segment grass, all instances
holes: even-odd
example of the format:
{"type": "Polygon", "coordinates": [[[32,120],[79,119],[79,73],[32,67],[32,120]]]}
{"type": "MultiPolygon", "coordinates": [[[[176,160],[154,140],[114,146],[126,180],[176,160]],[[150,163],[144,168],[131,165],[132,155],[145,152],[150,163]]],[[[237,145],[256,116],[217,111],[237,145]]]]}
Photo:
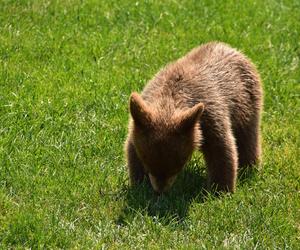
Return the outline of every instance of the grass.
{"type": "Polygon", "coordinates": [[[16,1],[1,0],[0,8],[0,249],[22,248],[142,249],[146,248],[157,249],[300,249],[300,120],[299,111],[300,5],[298,0],[234,1],[94,1],[36,1],[30,0],[16,1]],[[136,189],[129,188],[123,152],[123,143],[126,137],[128,113],[127,107],[128,97],[132,91],[140,91],[144,85],[163,65],[183,55],[195,46],[213,40],[224,41],[245,52],[256,64],[264,81],[265,103],[262,126],[263,136],[263,162],[261,171],[246,178],[240,178],[235,195],[225,195],[218,198],[204,191],[205,175],[204,162],[200,153],[196,153],[170,193],[157,198],[146,184],[136,189]]]}

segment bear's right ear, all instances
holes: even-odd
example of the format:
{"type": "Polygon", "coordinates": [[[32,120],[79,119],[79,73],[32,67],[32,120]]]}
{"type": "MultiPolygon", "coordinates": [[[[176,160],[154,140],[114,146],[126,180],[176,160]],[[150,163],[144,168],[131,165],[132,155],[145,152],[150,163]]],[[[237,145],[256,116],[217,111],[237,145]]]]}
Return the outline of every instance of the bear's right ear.
{"type": "Polygon", "coordinates": [[[139,94],[135,92],[133,92],[130,97],[130,101],[129,106],[131,115],[135,123],[141,127],[146,128],[150,128],[152,123],[152,115],[150,109],[148,108],[143,100],[139,94]]]}

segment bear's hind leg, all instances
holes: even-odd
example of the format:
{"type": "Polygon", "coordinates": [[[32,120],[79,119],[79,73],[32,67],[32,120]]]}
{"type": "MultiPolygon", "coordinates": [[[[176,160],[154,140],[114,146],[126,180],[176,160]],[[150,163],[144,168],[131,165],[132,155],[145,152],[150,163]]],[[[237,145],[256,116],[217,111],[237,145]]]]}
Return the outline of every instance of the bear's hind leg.
{"type": "Polygon", "coordinates": [[[241,127],[240,127],[235,130],[235,134],[238,153],[239,163],[239,168],[241,169],[258,164],[260,163],[261,157],[261,148],[260,137],[259,120],[255,119],[245,126],[241,127]]]}

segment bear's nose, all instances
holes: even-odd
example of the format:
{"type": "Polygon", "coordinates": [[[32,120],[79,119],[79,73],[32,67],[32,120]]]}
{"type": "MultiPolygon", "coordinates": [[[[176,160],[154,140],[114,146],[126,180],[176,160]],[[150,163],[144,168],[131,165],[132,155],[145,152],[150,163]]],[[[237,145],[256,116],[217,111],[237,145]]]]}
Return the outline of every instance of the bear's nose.
{"type": "Polygon", "coordinates": [[[149,178],[152,186],[155,192],[159,194],[163,193],[164,192],[166,188],[165,181],[160,179],[159,179],[151,174],[149,174],[149,178]]]}
{"type": "Polygon", "coordinates": [[[169,189],[172,185],[174,182],[176,178],[176,175],[169,178],[163,178],[165,179],[158,178],[154,176],[151,174],[149,174],[149,178],[152,186],[155,192],[159,194],[161,194],[169,190],[169,189]]]}

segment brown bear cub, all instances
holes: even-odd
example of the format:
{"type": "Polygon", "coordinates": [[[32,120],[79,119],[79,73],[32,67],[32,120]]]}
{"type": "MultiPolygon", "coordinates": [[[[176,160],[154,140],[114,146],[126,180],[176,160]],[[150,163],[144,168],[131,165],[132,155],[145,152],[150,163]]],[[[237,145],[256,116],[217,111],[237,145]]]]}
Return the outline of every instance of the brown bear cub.
{"type": "Polygon", "coordinates": [[[195,149],[202,149],[207,166],[209,185],[217,190],[234,192],[237,175],[237,169],[259,163],[261,154],[260,135],[260,119],[262,108],[262,89],[260,77],[255,67],[245,55],[223,43],[213,42],[201,46],[194,49],[185,56],[163,68],[146,86],[141,94],[131,93],[129,106],[132,119],[129,122],[129,132],[125,147],[130,180],[132,185],[139,183],[148,175],[153,189],[159,193],[168,190],[173,183],[177,175],[183,168],[195,149]]]}

